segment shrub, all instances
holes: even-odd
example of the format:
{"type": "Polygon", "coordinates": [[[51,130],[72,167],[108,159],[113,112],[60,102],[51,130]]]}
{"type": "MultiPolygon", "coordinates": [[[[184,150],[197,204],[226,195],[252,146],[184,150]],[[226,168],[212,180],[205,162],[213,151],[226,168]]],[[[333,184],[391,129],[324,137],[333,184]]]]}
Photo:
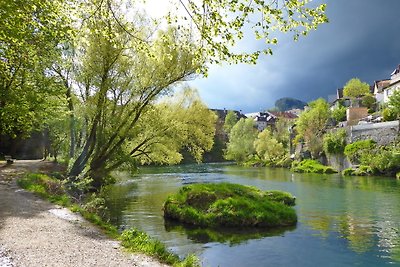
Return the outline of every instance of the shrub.
{"type": "Polygon", "coordinates": [[[262,191],[256,188],[243,185],[224,183],[218,184],[195,184],[183,187],[180,190],[177,194],[170,195],[164,204],[164,217],[174,220],[193,225],[204,227],[217,227],[221,226],[236,227],[254,226],[259,227],[266,227],[287,226],[296,224],[297,218],[295,211],[289,206],[294,205],[295,199],[289,193],[277,191],[262,191]]]}
{"type": "Polygon", "coordinates": [[[368,139],[370,140],[363,140],[357,141],[351,144],[346,145],[345,150],[344,148],[344,153],[349,159],[352,163],[359,163],[361,157],[364,152],[368,152],[376,147],[376,142],[372,140],[368,139]]]}
{"type": "Polygon", "coordinates": [[[388,108],[384,108],[386,109],[383,109],[382,114],[384,121],[393,121],[397,119],[397,117],[396,112],[392,109],[388,108]]]}
{"type": "Polygon", "coordinates": [[[325,135],[323,139],[323,147],[326,154],[338,154],[343,153],[344,150],[346,145],[346,132],[344,129],[340,129],[335,132],[330,133],[326,134],[325,135]]]}
{"type": "Polygon", "coordinates": [[[338,172],[331,167],[323,165],[317,161],[315,160],[307,159],[300,162],[293,162],[292,167],[292,171],[296,172],[305,173],[316,173],[327,174],[336,173],[338,172]]]}
{"type": "Polygon", "coordinates": [[[342,171],[342,175],[347,176],[351,176],[355,175],[355,169],[351,168],[347,168],[348,169],[345,169],[342,171]]]}

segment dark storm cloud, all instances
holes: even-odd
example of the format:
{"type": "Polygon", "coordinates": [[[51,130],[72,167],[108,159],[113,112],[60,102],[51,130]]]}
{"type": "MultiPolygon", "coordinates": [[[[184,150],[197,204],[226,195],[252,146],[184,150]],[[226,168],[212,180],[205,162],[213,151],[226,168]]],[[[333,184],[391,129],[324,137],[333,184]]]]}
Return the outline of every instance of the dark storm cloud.
{"type": "Polygon", "coordinates": [[[254,111],[273,106],[275,100],[281,97],[294,97],[306,101],[334,94],[336,89],[343,86],[350,78],[357,77],[366,82],[371,83],[375,80],[389,78],[390,73],[400,62],[400,0],[327,0],[327,12],[330,22],[322,26],[316,31],[296,42],[291,41],[289,37],[281,38],[273,56],[265,58],[256,66],[249,66],[243,65],[233,66],[213,67],[210,71],[209,79],[196,80],[193,84],[199,88],[201,96],[210,107],[242,109],[246,111],[254,111]]]}

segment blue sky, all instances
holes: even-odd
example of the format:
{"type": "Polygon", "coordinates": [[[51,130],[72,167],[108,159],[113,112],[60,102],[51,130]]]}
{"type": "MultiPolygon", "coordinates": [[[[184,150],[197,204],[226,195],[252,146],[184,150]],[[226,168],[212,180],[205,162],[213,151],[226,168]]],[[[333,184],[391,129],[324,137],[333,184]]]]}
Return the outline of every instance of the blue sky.
{"type": "Polygon", "coordinates": [[[282,97],[293,97],[308,102],[319,97],[326,98],[352,78],[357,77],[370,84],[375,80],[389,78],[391,72],[400,62],[400,0],[326,0],[321,2],[327,3],[327,14],[330,22],[321,26],[315,31],[295,42],[288,36],[280,39],[273,56],[262,57],[257,65],[211,66],[208,78],[199,78],[189,83],[197,88],[204,102],[211,108],[223,108],[254,112],[273,107],[276,100],[282,97]]]}

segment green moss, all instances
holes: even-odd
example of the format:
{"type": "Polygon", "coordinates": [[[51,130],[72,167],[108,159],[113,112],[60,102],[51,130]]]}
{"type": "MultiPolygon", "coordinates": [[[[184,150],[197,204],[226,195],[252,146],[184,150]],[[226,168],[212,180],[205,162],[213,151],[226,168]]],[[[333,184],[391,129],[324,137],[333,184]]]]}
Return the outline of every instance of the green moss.
{"type": "Polygon", "coordinates": [[[167,218],[189,224],[204,227],[217,227],[221,226],[238,227],[248,226],[267,227],[287,226],[296,224],[297,218],[295,211],[289,206],[294,205],[295,199],[288,193],[277,191],[262,191],[254,187],[245,186],[237,184],[220,183],[218,184],[195,184],[183,187],[180,190],[177,194],[170,195],[164,204],[164,216],[167,218]]]}
{"type": "Polygon", "coordinates": [[[346,168],[348,169],[344,169],[342,172],[342,175],[347,176],[354,176],[355,174],[355,169],[351,168],[346,168]]]}
{"type": "Polygon", "coordinates": [[[296,172],[305,173],[313,173],[328,174],[337,173],[337,171],[336,170],[329,166],[322,165],[322,164],[315,160],[314,160],[307,159],[300,162],[293,162],[292,167],[292,171],[296,172]]]}

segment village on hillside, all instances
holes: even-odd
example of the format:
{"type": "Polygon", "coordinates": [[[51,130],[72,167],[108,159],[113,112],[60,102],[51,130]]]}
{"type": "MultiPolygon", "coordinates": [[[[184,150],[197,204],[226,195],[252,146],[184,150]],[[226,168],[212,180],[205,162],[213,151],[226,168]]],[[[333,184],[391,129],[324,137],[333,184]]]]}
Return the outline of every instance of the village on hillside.
{"type": "MultiPolygon", "coordinates": [[[[384,119],[383,111],[394,91],[399,90],[400,88],[400,65],[398,65],[390,75],[390,78],[381,80],[375,80],[371,86],[370,84],[370,90],[368,95],[361,95],[357,98],[345,96],[342,88],[337,89],[335,94],[328,96],[328,101],[330,105],[330,110],[333,111],[339,108],[346,107],[346,115],[342,120],[334,122],[329,122],[334,126],[343,127],[348,126],[361,125],[373,123],[379,123],[384,121],[391,120],[391,117],[384,119]],[[369,97],[368,101],[363,101],[363,97],[369,97]]],[[[300,113],[308,108],[307,105],[303,109],[297,108],[287,109],[289,110],[271,111],[267,110],[258,112],[248,113],[242,113],[242,111],[234,111],[237,115],[238,119],[243,118],[253,118],[257,129],[261,131],[270,126],[272,126],[280,119],[286,119],[293,120],[297,119],[300,113]]],[[[217,109],[213,109],[217,114],[220,120],[223,121],[228,111],[225,109],[221,110],[217,109]]]]}

